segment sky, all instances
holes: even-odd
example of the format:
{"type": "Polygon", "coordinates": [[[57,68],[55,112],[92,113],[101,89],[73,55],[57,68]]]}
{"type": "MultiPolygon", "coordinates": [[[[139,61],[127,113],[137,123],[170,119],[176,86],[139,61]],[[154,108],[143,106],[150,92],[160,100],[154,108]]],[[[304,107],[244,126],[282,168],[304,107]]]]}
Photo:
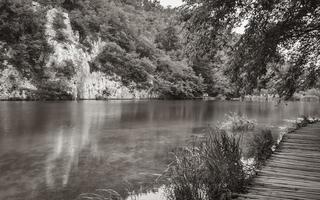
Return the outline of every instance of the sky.
{"type": "Polygon", "coordinates": [[[161,5],[165,7],[169,6],[173,7],[177,7],[181,5],[182,5],[182,0],[160,0],[161,5]]]}
{"type": "MultiPolygon", "coordinates": [[[[173,7],[177,7],[183,4],[182,0],[160,0],[161,5],[165,7],[169,6],[173,7]]],[[[245,29],[245,25],[249,22],[246,21],[244,22],[243,22],[241,26],[234,29],[234,33],[235,32],[239,34],[243,34],[245,29]]]]}

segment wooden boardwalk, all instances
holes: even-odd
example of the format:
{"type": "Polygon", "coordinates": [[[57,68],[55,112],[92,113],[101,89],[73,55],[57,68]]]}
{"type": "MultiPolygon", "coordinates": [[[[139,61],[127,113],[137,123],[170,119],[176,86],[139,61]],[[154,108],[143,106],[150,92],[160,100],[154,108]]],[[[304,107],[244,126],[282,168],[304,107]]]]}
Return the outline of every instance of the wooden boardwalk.
{"type": "Polygon", "coordinates": [[[268,161],[266,164],[254,179],[252,184],[248,189],[248,193],[241,196],[239,199],[270,199],[274,200],[283,199],[320,200],[320,123],[314,123],[286,135],[276,151],[268,161]]]}

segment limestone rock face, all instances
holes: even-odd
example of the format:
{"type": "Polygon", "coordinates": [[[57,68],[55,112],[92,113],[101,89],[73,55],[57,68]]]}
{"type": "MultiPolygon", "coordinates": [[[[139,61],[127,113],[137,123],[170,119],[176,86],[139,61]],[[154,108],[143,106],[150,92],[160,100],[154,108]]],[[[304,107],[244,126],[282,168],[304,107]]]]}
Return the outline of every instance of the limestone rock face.
{"type": "Polygon", "coordinates": [[[157,95],[150,90],[138,90],[133,86],[128,87],[124,86],[121,82],[120,77],[116,76],[117,75],[111,76],[107,76],[100,72],[94,72],[89,75],[86,80],[85,83],[84,88],[86,88],[84,96],[92,96],[98,99],[140,99],[157,98],[157,95]]]}
{"type": "MultiPolygon", "coordinates": [[[[78,33],[72,30],[71,23],[68,14],[55,8],[49,10],[46,15],[45,35],[48,44],[53,48],[53,52],[49,56],[47,61],[43,69],[44,76],[39,83],[31,78],[27,79],[15,68],[19,66],[11,66],[5,61],[0,61],[0,96],[0,100],[17,99],[41,99],[43,94],[56,99],[64,99],[58,96],[62,94],[73,99],[128,99],[151,98],[155,98],[158,96],[153,93],[151,89],[147,90],[138,90],[133,81],[129,86],[122,85],[121,77],[115,75],[111,76],[99,71],[93,72],[90,71],[90,63],[94,61],[97,56],[103,51],[106,44],[100,37],[94,40],[87,38],[91,48],[86,47],[80,43],[78,33]],[[58,30],[55,26],[55,21],[57,17],[61,18],[60,22],[62,25],[58,30]]],[[[0,41],[0,47],[1,53],[10,57],[10,49],[3,49],[4,43],[0,41]]],[[[37,9],[40,5],[34,3],[34,9],[37,9]]]]}
{"type": "MultiPolygon", "coordinates": [[[[69,93],[76,99],[89,99],[94,98],[88,94],[86,86],[86,82],[90,75],[90,68],[89,63],[94,57],[89,53],[91,52],[87,52],[82,48],[78,38],[73,32],[68,15],[54,8],[48,11],[47,16],[46,33],[47,41],[53,48],[53,54],[49,57],[49,61],[46,65],[46,74],[50,81],[57,81],[57,79],[62,79],[65,77],[61,77],[56,73],[57,69],[62,68],[62,69],[68,67],[67,64],[71,65],[73,73],[69,79],[64,79],[64,81],[68,87],[65,88],[67,93],[69,93]],[[61,30],[61,31],[65,38],[65,41],[56,41],[57,31],[53,28],[54,19],[58,14],[62,15],[64,19],[65,28],[61,30]]],[[[98,49],[94,54],[97,54],[98,49]]]]}
{"type": "Polygon", "coordinates": [[[157,96],[148,91],[142,91],[138,90],[133,87],[129,88],[125,86],[121,83],[120,77],[114,76],[108,76],[101,72],[90,72],[90,67],[89,63],[94,61],[94,60],[104,48],[105,42],[99,38],[95,41],[88,39],[92,48],[89,50],[79,42],[79,36],[73,32],[68,15],[54,8],[48,11],[47,15],[46,34],[47,40],[54,50],[46,66],[46,73],[50,81],[63,81],[67,86],[64,91],[68,93],[75,99],[94,99],[123,98],[129,99],[136,98],[151,98],[157,96]],[[66,41],[61,42],[56,39],[57,33],[53,26],[54,20],[58,14],[63,16],[64,20],[65,28],[61,31],[66,41]],[[56,72],[60,67],[61,69],[71,67],[67,65],[72,65],[74,72],[72,76],[68,78],[64,77],[60,77],[56,72]]]}

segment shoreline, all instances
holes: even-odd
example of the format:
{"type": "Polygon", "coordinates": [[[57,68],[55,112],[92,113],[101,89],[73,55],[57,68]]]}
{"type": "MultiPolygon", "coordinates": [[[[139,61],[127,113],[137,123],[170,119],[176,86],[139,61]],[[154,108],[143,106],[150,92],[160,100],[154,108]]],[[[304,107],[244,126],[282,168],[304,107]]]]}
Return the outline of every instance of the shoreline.
{"type": "Polygon", "coordinates": [[[273,100],[268,101],[252,100],[247,100],[231,99],[227,99],[213,98],[209,99],[203,98],[186,98],[182,99],[168,98],[109,98],[107,99],[81,99],[77,100],[69,99],[0,99],[0,102],[59,102],[63,101],[68,102],[72,101],[76,102],[87,101],[131,101],[148,100],[153,101],[151,100],[156,100],[167,101],[165,100],[172,101],[183,101],[187,100],[200,101],[205,101],[203,102],[210,101],[220,101],[239,102],[250,102],[267,103],[265,102],[271,103],[275,103],[279,104],[282,102],[296,102],[315,103],[319,103],[320,101],[314,101],[294,100],[281,100],[280,102],[273,100]]]}
{"type": "MultiPolygon", "coordinates": [[[[275,153],[279,148],[280,145],[283,141],[285,135],[290,134],[302,128],[311,124],[318,123],[320,122],[320,119],[315,117],[303,118],[299,117],[298,119],[292,120],[288,126],[283,131],[279,133],[279,137],[277,139],[274,143],[270,157],[263,161],[263,162],[267,162],[275,153]]],[[[166,200],[166,183],[159,184],[156,180],[155,185],[149,187],[151,188],[151,192],[147,190],[147,191],[141,193],[135,194],[130,194],[129,197],[125,198],[125,200],[128,200],[133,198],[133,197],[138,200],[142,200],[147,199],[151,197],[155,197],[160,200],[166,200]]],[[[258,167],[254,165],[254,158],[250,158],[246,160],[242,160],[244,169],[249,177],[248,176],[249,184],[253,183],[253,180],[258,174],[261,170],[266,165],[265,163],[259,167],[258,167]],[[249,161],[252,160],[252,162],[249,161]]],[[[246,191],[242,193],[232,193],[232,196],[237,197],[234,199],[237,199],[243,195],[247,194],[247,191],[246,191]]]]}
{"type": "Polygon", "coordinates": [[[161,98],[119,98],[112,98],[108,99],[82,99],[78,100],[64,99],[43,99],[39,100],[35,99],[0,99],[0,102],[64,102],[62,101],[69,102],[73,102],[92,101],[138,101],[143,100],[141,101],[149,100],[151,101],[156,100],[167,101],[165,100],[172,101],[178,101],[191,100],[200,101],[198,100],[205,101],[231,101],[229,100],[205,100],[201,98],[197,98],[179,99],[161,98]]]}

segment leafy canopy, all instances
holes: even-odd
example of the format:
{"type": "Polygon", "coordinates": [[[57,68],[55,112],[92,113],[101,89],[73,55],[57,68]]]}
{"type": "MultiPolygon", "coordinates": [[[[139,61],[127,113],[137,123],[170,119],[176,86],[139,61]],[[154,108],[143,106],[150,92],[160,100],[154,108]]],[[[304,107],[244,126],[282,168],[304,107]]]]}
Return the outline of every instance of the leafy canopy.
{"type": "MultiPolygon", "coordinates": [[[[300,87],[312,87],[316,82],[315,77],[307,71],[313,71],[319,75],[319,67],[317,67],[317,62],[320,50],[320,1],[312,0],[197,0],[185,0],[186,5],[182,9],[182,18],[186,23],[186,28],[189,32],[188,37],[191,46],[196,46],[203,51],[196,50],[196,54],[203,54],[207,52],[215,54],[217,50],[225,47],[228,43],[228,39],[231,35],[239,38],[233,48],[231,60],[229,64],[228,74],[230,75],[231,79],[239,88],[239,93],[251,93],[253,89],[266,87],[267,82],[277,77],[282,79],[280,80],[282,87],[278,88],[276,92],[285,97],[290,97],[300,87]],[[246,23],[244,34],[238,36],[234,31],[234,29],[246,23]],[[285,70],[281,69],[284,65],[288,65],[285,70]],[[307,81],[310,75],[313,81],[307,81]]],[[[195,51],[189,48],[192,53],[195,51]]]]}

